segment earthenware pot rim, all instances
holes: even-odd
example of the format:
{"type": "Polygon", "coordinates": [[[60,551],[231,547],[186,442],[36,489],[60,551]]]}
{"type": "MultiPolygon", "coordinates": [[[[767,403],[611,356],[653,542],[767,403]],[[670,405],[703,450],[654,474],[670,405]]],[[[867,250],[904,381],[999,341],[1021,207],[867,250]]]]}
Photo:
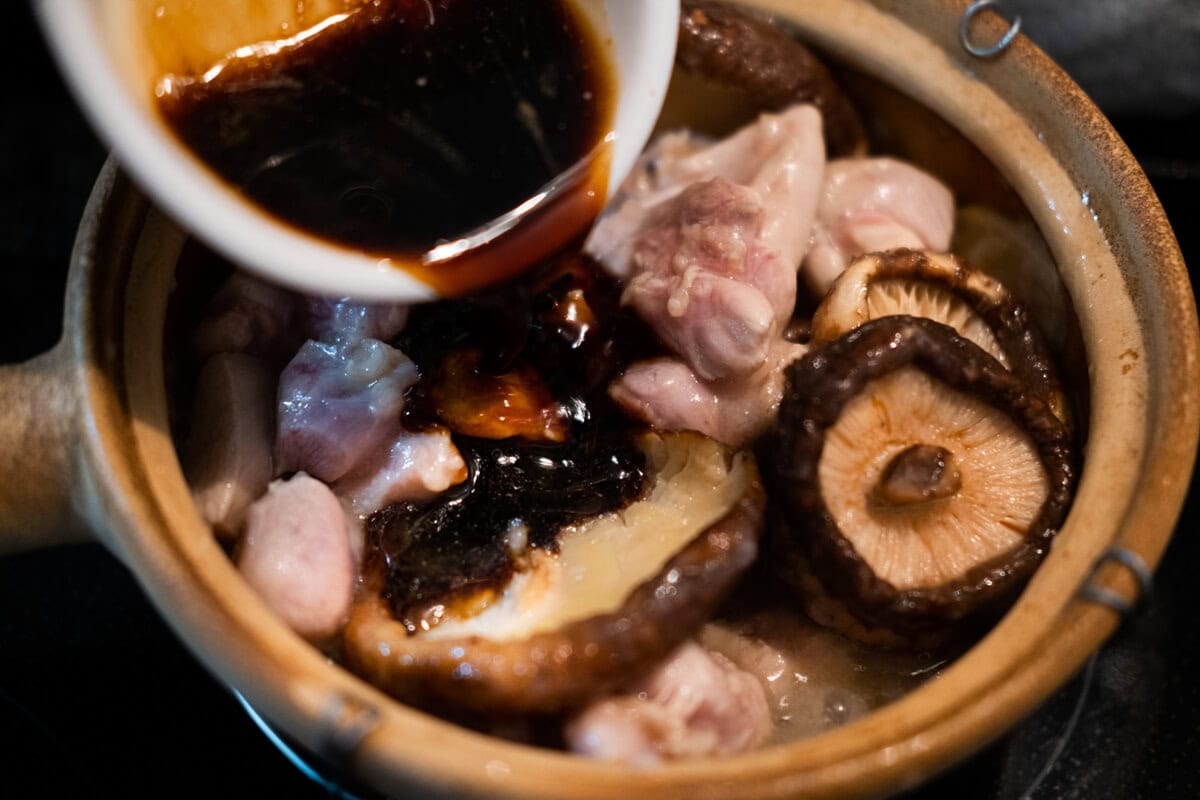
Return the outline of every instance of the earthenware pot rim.
{"type": "MultiPolygon", "coordinates": [[[[1132,157],[1102,116],[1046,57],[1021,38],[995,63],[976,63],[954,52],[956,24],[966,0],[910,0],[906,3],[824,0],[790,5],[782,0],[758,1],[785,14],[825,49],[908,91],[980,145],[1021,194],[1055,251],[1089,346],[1094,410],[1088,456],[1077,504],[1053,553],[1013,611],[973,650],[935,682],[859,722],[810,740],[723,760],[674,765],[655,771],[626,770],[485,737],[400,706],[330,663],[277,622],[244,585],[193,509],[171,443],[162,375],[162,328],[172,275],[153,259],[178,248],[181,235],[109,164],[97,184],[74,256],[66,311],[71,383],[80,394],[76,504],[109,546],[126,561],[166,618],[208,667],[305,747],[331,760],[339,760],[387,792],[422,789],[496,796],[613,796],[652,791],[664,797],[805,796],[879,795],[911,785],[992,739],[1064,681],[1117,626],[1114,612],[1072,597],[1104,548],[1118,543],[1156,564],[1183,501],[1200,430],[1200,363],[1195,309],[1184,263],[1161,208],[1132,157]],[[933,42],[935,52],[902,64],[883,53],[933,42]],[[866,50],[867,31],[889,40],[887,47],[866,50]],[[961,91],[963,107],[952,107],[944,95],[961,91]],[[1097,199],[1079,204],[1081,182],[1097,199]],[[989,119],[976,119],[967,109],[986,109],[989,119]]],[[[1094,580],[1127,597],[1135,593],[1128,573],[1109,565],[1094,580]]],[[[1003,33],[1000,21],[984,19],[982,35],[1003,33]]]]}

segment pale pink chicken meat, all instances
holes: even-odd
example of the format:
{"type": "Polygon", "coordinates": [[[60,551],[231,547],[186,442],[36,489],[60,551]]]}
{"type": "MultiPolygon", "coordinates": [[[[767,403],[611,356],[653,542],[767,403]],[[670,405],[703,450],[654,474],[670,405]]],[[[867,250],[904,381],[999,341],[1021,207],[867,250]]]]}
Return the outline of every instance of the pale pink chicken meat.
{"type": "MultiPolygon", "coordinates": [[[[825,148],[820,114],[813,106],[799,105],[778,114],[765,114],[727,138],[701,148],[695,140],[664,146],[656,162],[657,185],[667,194],[698,182],[718,177],[749,188],[758,194],[765,210],[757,242],[764,250],[777,254],[781,262],[795,272],[808,248],[811,227],[819,202],[817,191],[825,168],[825,148]]],[[[782,302],[790,314],[790,303],[782,302]]]]}
{"type": "Polygon", "coordinates": [[[862,254],[900,248],[922,249],[944,252],[949,248],[955,217],[954,198],[949,189],[934,177],[907,163],[889,158],[851,158],[831,161],[827,165],[813,235],[813,244],[804,262],[803,272],[807,285],[817,296],[823,296],[852,259],[862,254]]]}
{"type": "Polygon", "coordinates": [[[762,232],[766,248],[778,251],[783,261],[798,266],[807,246],[824,164],[824,144],[819,113],[813,106],[797,106],[778,114],[765,114],[725,139],[716,141],[685,131],[670,132],[659,137],[640,159],[608,211],[601,217],[584,246],[614,277],[625,278],[633,271],[632,256],[648,210],[669,200],[694,183],[719,178],[754,189],[773,214],[762,232]]]}
{"type": "Polygon", "coordinates": [[[347,505],[352,514],[364,517],[392,503],[403,501],[425,501],[467,478],[467,467],[446,429],[437,431],[417,433],[398,430],[374,458],[368,460],[333,485],[334,490],[347,505]]]}
{"type": "MultiPolygon", "coordinates": [[[[680,182],[674,176],[674,164],[714,144],[711,140],[686,131],[675,131],[660,135],[643,153],[585,241],[584,250],[601,264],[613,276],[623,280],[628,278],[633,269],[632,256],[636,239],[650,208],[672,198],[688,185],[680,182]]],[[[716,173],[700,176],[692,181],[717,177],[716,173]]]]}
{"type": "Polygon", "coordinates": [[[233,538],[240,532],[248,506],[266,491],[273,475],[272,450],[274,431],[275,374],[267,363],[255,357],[237,353],[220,353],[209,358],[199,373],[190,434],[183,453],[184,466],[196,505],[202,516],[222,538],[233,538]]]}
{"type": "Polygon", "coordinates": [[[624,409],[660,430],[695,430],[734,448],[739,448],[759,435],[776,415],[784,390],[784,368],[805,353],[806,347],[780,339],[773,342],[767,362],[748,376],[725,381],[703,382],[684,362],[671,358],[652,359],[631,365],[610,387],[610,394],[624,409]]]}
{"type": "Polygon", "coordinates": [[[709,622],[696,637],[701,646],[726,657],[739,668],[754,676],[764,688],[775,725],[774,742],[790,741],[817,734],[866,715],[870,711],[906,693],[937,673],[946,654],[888,650],[862,645],[814,623],[786,604],[734,612],[734,618],[709,622]]]}
{"type": "Polygon", "coordinates": [[[761,745],[770,738],[774,726],[763,686],[753,675],[739,669],[726,658],[689,641],[656,668],[651,675],[622,695],[597,701],[569,720],[565,733],[569,750],[591,757],[641,767],[652,767],[669,760],[737,754],[761,745]]]}
{"type": "MultiPolygon", "coordinates": [[[[415,368],[402,353],[381,342],[399,334],[407,323],[409,307],[401,304],[361,304],[345,298],[305,298],[306,332],[321,343],[317,347],[323,354],[332,352],[345,355],[336,359],[344,368],[341,375],[333,375],[325,368],[320,368],[332,396],[350,387],[339,413],[356,417],[363,430],[371,430],[370,442],[352,442],[343,450],[327,438],[317,448],[326,453],[334,452],[338,467],[322,473],[335,481],[334,488],[352,516],[352,525],[394,501],[425,501],[465,478],[466,466],[446,430],[423,433],[404,432],[399,424],[404,392],[417,380],[415,368]],[[354,390],[354,384],[365,384],[361,392],[354,390]]],[[[281,417],[286,399],[281,396],[281,417]]],[[[326,397],[327,409],[333,402],[326,397]]]]}
{"type": "Polygon", "coordinates": [[[779,256],[754,244],[763,216],[763,206],[751,190],[719,178],[691,185],[676,197],[651,211],[634,253],[635,270],[621,296],[702,379],[711,380],[746,374],[761,365],[778,330],[777,299],[794,294],[794,269],[782,266],[779,256]]]}
{"type": "Polygon", "coordinates": [[[798,106],[779,114],[768,114],[723,142],[704,149],[675,148],[680,157],[674,160],[659,152],[656,172],[659,184],[647,194],[635,185],[623,203],[599,222],[585,246],[614,275],[628,280],[622,302],[633,307],[704,381],[748,374],[765,362],[771,343],[781,332],[794,306],[796,272],[808,246],[825,161],[820,115],[812,106],[798,106]]]}
{"type": "Polygon", "coordinates": [[[402,352],[379,340],[363,339],[350,342],[329,343],[309,341],[302,346],[280,376],[278,413],[275,449],[277,474],[293,471],[304,471],[323,481],[334,482],[383,448],[398,426],[405,391],[418,379],[416,367],[402,352]]]}
{"type": "Polygon", "coordinates": [[[303,637],[317,642],[337,633],[348,615],[357,574],[347,524],[340,501],[326,485],[300,472],[289,480],[271,482],[268,492],[250,507],[247,517],[246,530],[237,558],[238,567],[245,579],[267,605],[290,627],[303,637]]]}
{"type": "MultiPolygon", "coordinates": [[[[629,199],[640,199],[646,204],[665,199],[689,183],[716,175],[711,166],[711,161],[707,161],[708,171],[700,172],[706,164],[701,158],[692,159],[696,154],[706,150],[714,151],[718,141],[686,129],[666,132],[658,135],[642,153],[614,199],[614,207],[622,206],[629,199]]],[[[735,168],[740,165],[735,164],[730,167],[735,168]]]]}
{"type": "Polygon", "coordinates": [[[767,426],[778,406],[783,367],[801,353],[781,335],[794,310],[797,272],[809,246],[825,166],[820,114],[813,108],[799,105],[780,114],[764,116],[723,141],[711,145],[689,134],[667,134],[651,147],[623,189],[616,208],[599,222],[585,246],[611,273],[627,281],[621,302],[633,307],[677,356],[632,365],[611,387],[611,396],[628,411],[663,430],[697,430],[732,446],[740,446],[767,426]]]}

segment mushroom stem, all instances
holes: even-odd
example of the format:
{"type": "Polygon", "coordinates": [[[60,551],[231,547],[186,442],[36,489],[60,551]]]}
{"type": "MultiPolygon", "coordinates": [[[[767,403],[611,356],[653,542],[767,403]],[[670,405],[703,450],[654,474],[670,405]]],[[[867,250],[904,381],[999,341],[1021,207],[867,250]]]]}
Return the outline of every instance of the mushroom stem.
{"type": "Polygon", "coordinates": [[[915,444],[902,451],[892,459],[884,470],[872,493],[875,504],[886,506],[906,506],[952,496],[958,492],[962,484],[961,475],[955,463],[953,454],[943,447],[927,444],[915,444]]]}

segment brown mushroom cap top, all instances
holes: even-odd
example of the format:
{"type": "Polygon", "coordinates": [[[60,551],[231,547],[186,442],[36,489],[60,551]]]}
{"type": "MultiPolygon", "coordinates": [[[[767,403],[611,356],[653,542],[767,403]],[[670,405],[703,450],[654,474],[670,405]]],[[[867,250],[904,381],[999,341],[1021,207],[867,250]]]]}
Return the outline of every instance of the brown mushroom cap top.
{"type": "Polygon", "coordinates": [[[459,602],[432,631],[413,633],[393,616],[386,600],[376,590],[356,604],[344,633],[346,662],[351,669],[398,698],[424,706],[439,705],[488,712],[550,712],[572,707],[635,678],[699,627],[756,556],[764,498],[752,457],[732,453],[697,433],[647,435],[642,441],[650,471],[646,495],[625,509],[571,527],[560,535],[558,553],[542,552],[511,580],[500,596],[488,595],[475,604],[459,602]]]}
{"type": "Polygon", "coordinates": [[[952,255],[905,249],[866,254],[854,260],[821,303],[812,320],[813,345],[820,345],[835,339],[868,320],[896,314],[928,318],[950,326],[1013,371],[1033,390],[1041,392],[1061,420],[1070,423],[1060,379],[1046,344],[1029,313],[1001,283],[952,255]]]}
{"type": "Polygon", "coordinates": [[[845,155],[865,149],[865,134],[858,112],[826,68],[810,50],[778,26],[729,4],[712,0],[683,0],[676,59],[681,68],[704,79],[733,88],[764,109],[776,111],[801,102],[814,104],[822,114],[827,148],[832,156],[845,155]]]}
{"type": "Polygon", "coordinates": [[[763,440],[761,455],[779,523],[772,532],[772,545],[784,573],[793,573],[797,561],[819,579],[825,590],[865,622],[905,633],[935,630],[1009,599],[1042,559],[1066,512],[1075,478],[1069,435],[1041,395],[952,328],[926,319],[892,316],[870,321],[798,361],[788,370],[789,385],[773,435],[763,440]],[[933,487],[928,497],[888,499],[886,483],[898,470],[933,487]],[[939,515],[962,522],[961,535],[954,539],[933,532],[939,515]],[[933,452],[909,453],[914,445],[928,446],[933,452]],[[1000,452],[988,452],[991,442],[1004,442],[1000,452]],[[959,472],[957,478],[944,475],[946,466],[959,472]]]}

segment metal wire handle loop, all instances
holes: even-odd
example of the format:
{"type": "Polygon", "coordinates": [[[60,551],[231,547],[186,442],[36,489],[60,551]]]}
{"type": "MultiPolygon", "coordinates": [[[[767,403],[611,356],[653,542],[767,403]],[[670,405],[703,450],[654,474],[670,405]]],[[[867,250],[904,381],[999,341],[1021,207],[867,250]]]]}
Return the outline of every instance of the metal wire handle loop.
{"type": "Polygon", "coordinates": [[[961,45],[968,54],[980,58],[989,58],[997,55],[1009,47],[1019,32],[1022,20],[1019,15],[1012,22],[1009,29],[998,42],[989,46],[980,46],[973,43],[970,37],[970,25],[974,17],[983,10],[990,7],[998,6],[1000,0],[975,0],[964,12],[960,22],[959,31],[959,39],[961,45]]]}
{"type": "Polygon", "coordinates": [[[1097,559],[1093,566],[1088,578],[1079,589],[1078,595],[1087,600],[1109,607],[1123,616],[1132,611],[1136,604],[1150,593],[1153,587],[1153,577],[1149,568],[1140,555],[1126,548],[1112,547],[1104,551],[1097,559]],[[1092,581],[1102,565],[1109,561],[1113,561],[1125,567],[1134,575],[1139,587],[1138,597],[1131,601],[1111,590],[1097,586],[1092,581]]]}

